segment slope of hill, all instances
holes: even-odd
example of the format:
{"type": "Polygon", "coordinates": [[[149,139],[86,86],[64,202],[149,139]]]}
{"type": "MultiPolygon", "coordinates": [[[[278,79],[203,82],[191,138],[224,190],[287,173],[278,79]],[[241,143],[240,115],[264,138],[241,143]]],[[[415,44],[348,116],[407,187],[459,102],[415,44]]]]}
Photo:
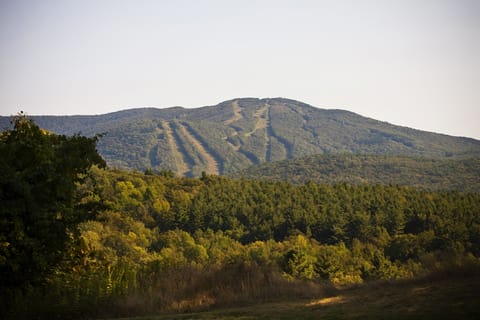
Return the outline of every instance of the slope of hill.
{"type": "Polygon", "coordinates": [[[366,155],[344,155],[315,155],[294,159],[261,164],[236,172],[232,176],[258,179],[287,181],[298,184],[302,184],[310,181],[323,184],[335,184],[339,183],[360,184],[404,185],[436,190],[455,190],[480,193],[480,158],[456,159],[434,159],[400,156],[366,155]]]}
{"type": "MultiPolygon", "coordinates": [[[[185,176],[198,176],[203,171],[213,174],[231,173],[249,166],[270,161],[283,160],[315,154],[333,154],[340,153],[421,156],[433,158],[458,157],[480,157],[480,141],[474,139],[450,136],[416,130],[370,119],[348,111],[319,109],[300,102],[281,98],[268,99],[242,98],[223,102],[217,105],[193,109],[177,107],[165,109],[145,108],[126,110],[97,116],[35,116],[34,120],[42,127],[55,133],[68,135],[79,133],[87,136],[106,132],[98,145],[99,151],[111,167],[138,169],[171,170],[185,176]]],[[[0,128],[8,127],[9,117],[0,117],[0,128]]]]}

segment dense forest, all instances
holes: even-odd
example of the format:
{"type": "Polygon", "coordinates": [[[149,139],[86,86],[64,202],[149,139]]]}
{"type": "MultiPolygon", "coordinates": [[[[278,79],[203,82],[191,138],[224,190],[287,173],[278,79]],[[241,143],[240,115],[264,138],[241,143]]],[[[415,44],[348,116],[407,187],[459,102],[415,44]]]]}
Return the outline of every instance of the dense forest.
{"type": "Polygon", "coordinates": [[[363,184],[411,186],[427,190],[454,190],[480,193],[480,158],[432,158],[397,156],[341,154],[331,155],[315,155],[299,158],[256,165],[229,175],[236,178],[259,179],[274,181],[286,181],[296,184],[304,184],[310,181],[317,183],[332,185],[342,183],[346,183],[356,185],[363,184]]]}
{"type": "Polygon", "coordinates": [[[107,169],[95,149],[96,138],[58,136],[41,129],[30,120],[16,117],[14,129],[3,131],[0,141],[1,198],[0,237],[1,316],[5,318],[76,318],[109,317],[192,310],[245,301],[263,301],[291,295],[307,295],[328,286],[358,284],[366,281],[410,278],[444,268],[480,265],[480,193],[453,190],[435,191],[395,185],[291,183],[283,181],[260,181],[252,179],[238,179],[204,174],[199,178],[176,177],[171,171],[152,171],[138,172],[107,169]]]}

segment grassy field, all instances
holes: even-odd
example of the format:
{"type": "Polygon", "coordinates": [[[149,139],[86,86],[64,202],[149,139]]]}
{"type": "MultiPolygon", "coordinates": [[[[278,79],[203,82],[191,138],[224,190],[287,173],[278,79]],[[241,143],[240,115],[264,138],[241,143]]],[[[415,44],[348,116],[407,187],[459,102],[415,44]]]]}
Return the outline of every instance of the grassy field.
{"type": "Polygon", "coordinates": [[[195,319],[223,319],[227,320],[276,319],[480,319],[480,274],[457,274],[453,275],[446,273],[420,279],[396,282],[385,282],[371,283],[360,286],[345,288],[340,288],[328,295],[317,299],[304,300],[280,301],[260,304],[214,309],[202,312],[164,315],[136,318],[128,318],[140,320],[195,319]]]}

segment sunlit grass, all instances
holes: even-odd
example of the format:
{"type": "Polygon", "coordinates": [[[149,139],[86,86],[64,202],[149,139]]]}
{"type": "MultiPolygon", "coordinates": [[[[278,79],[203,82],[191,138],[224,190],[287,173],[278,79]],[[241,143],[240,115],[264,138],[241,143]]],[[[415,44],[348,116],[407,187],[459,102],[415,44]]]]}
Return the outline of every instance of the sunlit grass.
{"type": "Polygon", "coordinates": [[[439,275],[420,279],[406,280],[394,282],[377,282],[346,288],[339,288],[337,293],[334,293],[314,299],[307,299],[287,300],[225,308],[219,308],[203,312],[165,315],[136,318],[130,319],[145,320],[202,319],[243,320],[292,319],[453,319],[480,319],[480,293],[478,289],[480,285],[480,275],[475,274],[463,276],[445,277],[439,275]]]}

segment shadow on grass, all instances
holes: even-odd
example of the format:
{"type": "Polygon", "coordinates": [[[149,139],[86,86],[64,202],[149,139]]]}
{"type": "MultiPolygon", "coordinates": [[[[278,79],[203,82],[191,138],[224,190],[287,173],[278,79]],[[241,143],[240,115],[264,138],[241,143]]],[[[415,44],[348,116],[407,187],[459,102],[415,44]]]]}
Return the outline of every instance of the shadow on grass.
{"type": "Polygon", "coordinates": [[[213,319],[236,320],[259,319],[265,320],[270,319],[396,319],[480,319],[480,273],[478,268],[459,268],[455,270],[438,270],[422,277],[408,280],[392,281],[380,281],[336,289],[312,299],[288,299],[245,306],[236,306],[195,313],[168,315],[154,317],[138,318],[142,320],[153,319],[157,320],[176,319],[213,319]]]}

